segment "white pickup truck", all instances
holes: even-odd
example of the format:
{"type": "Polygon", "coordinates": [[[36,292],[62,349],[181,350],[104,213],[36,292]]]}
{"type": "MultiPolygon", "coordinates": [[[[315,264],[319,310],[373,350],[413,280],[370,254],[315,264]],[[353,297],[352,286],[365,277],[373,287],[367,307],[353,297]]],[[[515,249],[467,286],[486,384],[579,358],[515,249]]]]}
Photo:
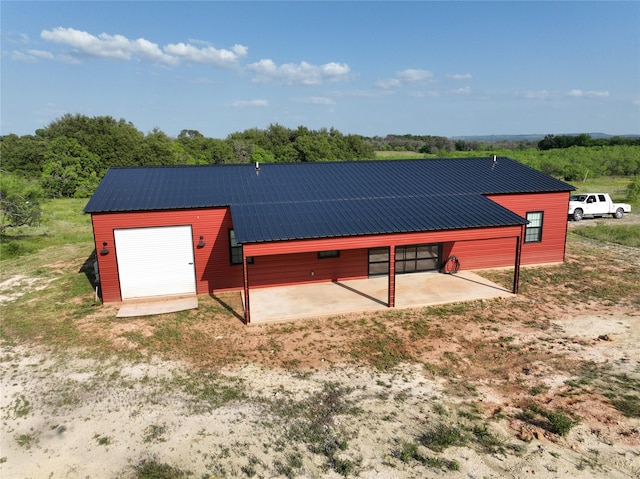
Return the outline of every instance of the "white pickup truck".
{"type": "Polygon", "coordinates": [[[568,216],[576,221],[580,221],[586,216],[601,217],[605,215],[611,215],[616,218],[622,218],[625,213],[630,213],[632,207],[628,204],[618,203],[613,203],[609,195],[605,193],[588,193],[584,194],[575,194],[570,196],[568,216]]]}

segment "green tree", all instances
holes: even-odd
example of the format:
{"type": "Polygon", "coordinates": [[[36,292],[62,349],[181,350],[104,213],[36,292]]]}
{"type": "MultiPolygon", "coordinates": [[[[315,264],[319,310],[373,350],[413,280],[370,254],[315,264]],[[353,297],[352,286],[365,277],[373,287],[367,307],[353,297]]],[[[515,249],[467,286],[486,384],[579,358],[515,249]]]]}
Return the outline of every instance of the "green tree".
{"type": "Polygon", "coordinates": [[[163,132],[156,128],[144,138],[142,160],[141,165],[172,165],[176,164],[176,159],[174,155],[175,151],[172,145],[172,140],[163,132]]]}
{"type": "Polygon", "coordinates": [[[2,168],[7,171],[14,172],[26,177],[39,177],[42,170],[42,166],[47,145],[47,141],[45,137],[41,135],[27,135],[19,137],[13,133],[0,138],[0,157],[2,160],[2,168]]]}
{"type": "Polygon", "coordinates": [[[41,183],[47,197],[87,197],[91,195],[97,186],[102,175],[98,174],[100,162],[100,158],[83,146],[74,138],[59,137],[50,142],[45,157],[41,183]]]}
{"type": "Polygon", "coordinates": [[[209,164],[232,163],[234,160],[234,153],[231,141],[218,139],[206,138],[201,135],[183,133],[184,129],[174,143],[179,143],[189,157],[187,164],[209,164]]]}
{"type": "Polygon", "coordinates": [[[273,153],[262,148],[258,146],[256,146],[253,153],[251,157],[253,162],[266,163],[273,163],[275,160],[273,153]]]}
{"type": "Polygon", "coordinates": [[[74,115],[68,114],[51,123],[43,132],[51,140],[62,137],[76,140],[81,145],[100,159],[99,166],[95,171],[99,176],[112,166],[133,166],[148,163],[149,159],[144,157],[145,136],[130,123],[123,119],[117,120],[109,116],[100,116],[91,118],[87,116],[78,114],[74,115]]]}
{"type": "Polygon", "coordinates": [[[640,200],[640,176],[635,176],[627,188],[627,197],[628,201],[633,202],[640,200]]]}
{"type": "Polygon", "coordinates": [[[43,196],[42,190],[36,181],[25,179],[15,174],[4,171],[0,171],[0,235],[4,235],[6,229],[10,227],[27,226],[34,226],[39,224],[41,216],[41,211],[40,202],[43,196]]]}

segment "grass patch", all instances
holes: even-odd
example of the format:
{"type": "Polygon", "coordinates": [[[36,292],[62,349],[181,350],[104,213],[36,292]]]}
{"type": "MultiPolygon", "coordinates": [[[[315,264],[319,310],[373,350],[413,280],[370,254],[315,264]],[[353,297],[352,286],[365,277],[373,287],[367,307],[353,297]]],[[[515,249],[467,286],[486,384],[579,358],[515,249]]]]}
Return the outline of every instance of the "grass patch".
{"type": "Polygon", "coordinates": [[[33,434],[20,434],[16,439],[16,441],[18,445],[27,449],[30,449],[32,445],[36,444],[38,441],[37,436],[33,434]]]}
{"type": "Polygon", "coordinates": [[[615,408],[627,417],[640,418],[640,397],[632,395],[627,395],[620,398],[613,399],[612,403],[615,408]]]}
{"type": "Polygon", "coordinates": [[[637,248],[640,247],[640,225],[617,225],[598,223],[594,226],[575,228],[572,233],[577,235],[583,237],[602,242],[614,243],[637,248]]]}
{"type": "Polygon", "coordinates": [[[425,154],[412,151],[375,151],[375,159],[387,160],[400,159],[423,159],[429,156],[425,154]]]}
{"type": "Polygon", "coordinates": [[[558,410],[554,411],[546,409],[534,404],[527,406],[519,418],[524,421],[558,435],[562,436],[566,436],[574,426],[578,424],[578,420],[567,415],[564,411],[558,410]]]}
{"type": "Polygon", "coordinates": [[[403,441],[400,448],[397,450],[392,451],[392,456],[397,458],[405,464],[410,464],[415,461],[428,467],[434,468],[438,468],[453,471],[459,470],[459,463],[454,460],[449,460],[437,457],[426,455],[421,452],[417,443],[403,441]]]}
{"type": "Polygon", "coordinates": [[[453,446],[465,446],[469,441],[469,436],[463,428],[457,425],[450,425],[442,423],[439,423],[429,428],[419,436],[419,442],[426,447],[437,452],[442,452],[447,448],[453,446]]]}
{"type": "Polygon", "coordinates": [[[200,414],[212,411],[229,402],[235,401],[239,401],[246,398],[243,387],[237,382],[232,384],[220,375],[214,372],[196,371],[180,378],[176,378],[172,381],[189,394],[189,409],[194,414],[200,414]]]}
{"type": "Polygon", "coordinates": [[[3,261],[30,255],[41,250],[53,247],[61,247],[69,244],[88,243],[92,244],[93,238],[91,226],[91,216],[81,213],[89,199],[52,199],[42,203],[42,210],[41,225],[34,227],[25,227],[9,228],[4,234],[0,243],[0,257],[3,261]]]}
{"type": "MultiPolygon", "coordinates": [[[[630,303],[639,305],[640,299],[636,288],[630,286],[640,283],[640,269],[616,252],[598,247],[570,232],[567,247],[567,260],[561,265],[534,268],[522,268],[520,272],[520,295],[526,298],[539,297],[543,295],[560,304],[582,304],[594,301],[594,291],[598,291],[597,300],[606,305],[630,303]]],[[[512,281],[513,270],[482,271],[482,276],[508,288],[512,281]]],[[[583,227],[575,230],[587,230],[593,227],[583,227]]]]}
{"type": "Polygon", "coordinates": [[[405,340],[393,332],[387,331],[381,331],[374,334],[369,334],[364,338],[359,340],[353,344],[350,350],[351,355],[358,360],[369,364],[382,371],[388,371],[393,369],[402,363],[410,361],[414,358],[409,351],[405,340]]]}
{"type": "Polygon", "coordinates": [[[301,454],[297,451],[285,455],[283,459],[275,459],[273,464],[274,468],[278,475],[284,476],[288,479],[292,479],[299,476],[302,470],[303,464],[301,454]]]}
{"type": "Polygon", "coordinates": [[[98,445],[106,446],[112,443],[112,438],[108,436],[105,436],[96,434],[94,437],[98,445]]]}
{"type": "Polygon", "coordinates": [[[167,429],[166,425],[164,424],[159,425],[155,424],[151,424],[144,430],[143,441],[145,443],[155,443],[166,442],[167,440],[165,436],[167,429]]]}
{"type": "Polygon", "coordinates": [[[192,472],[182,470],[173,466],[163,463],[158,462],[155,460],[143,460],[134,467],[134,479],[182,479],[194,476],[192,472]]]}
{"type": "Polygon", "coordinates": [[[336,416],[351,415],[357,414],[359,411],[347,397],[350,390],[335,383],[324,382],[321,390],[299,401],[286,397],[275,399],[270,402],[270,410],[277,419],[277,423],[283,425],[284,429],[280,442],[299,444],[304,444],[311,452],[325,457],[328,466],[345,477],[353,472],[359,463],[359,459],[349,459],[344,456],[344,451],[348,450],[347,433],[338,428],[336,422],[336,416]]]}
{"type": "Polygon", "coordinates": [[[20,394],[16,398],[11,405],[7,406],[8,412],[10,417],[16,418],[25,417],[31,412],[32,406],[30,402],[24,395],[20,394]]]}
{"type": "Polygon", "coordinates": [[[598,365],[592,362],[586,362],[579,367],[578,372],[575,378],[564,382],[570,388],[569,393],[578,394],[597,393],[609,399],[612,406],[627,417],[635,418],[640,417],[640,378],[630,376],[626,374],[616,374],[611,372],[610,367],[598,365]]]}

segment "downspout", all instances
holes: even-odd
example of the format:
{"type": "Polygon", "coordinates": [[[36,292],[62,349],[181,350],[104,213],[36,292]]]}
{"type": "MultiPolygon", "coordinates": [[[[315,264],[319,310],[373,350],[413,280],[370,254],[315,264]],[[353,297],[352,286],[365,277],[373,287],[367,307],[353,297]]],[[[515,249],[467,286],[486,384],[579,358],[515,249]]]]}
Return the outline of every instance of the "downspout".
{"type": "Polygon", "coordinates": [[[245,311],[245,324],[248,325],[250,324],[250,311],[249,288],[249,272],[248,268],[247,257],[243,255],[243,279],[244,285],[245,303],[244,307],[245,311]]]}
{"type": "Polygon", "coordinates": [[[392,308],[395,307],[395,246],[389,246],[389,263],[388,286],[388,307],[392,308]]]}
{"type": "Polygon", "coordinates": [[[519,278],[520,272],[521,256],[522,240],[524,237],[525,225],[521,225],[521,235],[516,238],[516,245],[515,264],[514,268],[513,289],[513,294],[518,294],[519,286],[519,278]]]}

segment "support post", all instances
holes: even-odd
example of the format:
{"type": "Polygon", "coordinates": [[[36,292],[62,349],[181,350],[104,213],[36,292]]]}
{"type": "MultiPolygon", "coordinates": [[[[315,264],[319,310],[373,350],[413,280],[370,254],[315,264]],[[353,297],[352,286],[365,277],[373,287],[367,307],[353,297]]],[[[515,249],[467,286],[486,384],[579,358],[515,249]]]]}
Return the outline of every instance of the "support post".
{"type": "Polygon", "coordinates": [[[244,285],[245,303],[244,307],[245,313],[245,324],[249,326],[250,320],[250,311],[249,288],[249,273],[247,259],[243,254],[243,275],[244,285]]]}
{"type": "Polygon", "coordinates": [[[525,231],[525,227],[523,224],[521,227],[521,235],[516,238],[516,242],[515,263],[514,267],[513,288],[513,294],[518,294],[519,286],[520,265],[521,261],[521,255],[522,241],[524,237],[525,231]]]}
{"type": "Polygon", "coordinates": [[[389,262],[388,285],[388,307],[392,308],[395,307],[395,247],[390,245],[389,250],[389,262]]]}

